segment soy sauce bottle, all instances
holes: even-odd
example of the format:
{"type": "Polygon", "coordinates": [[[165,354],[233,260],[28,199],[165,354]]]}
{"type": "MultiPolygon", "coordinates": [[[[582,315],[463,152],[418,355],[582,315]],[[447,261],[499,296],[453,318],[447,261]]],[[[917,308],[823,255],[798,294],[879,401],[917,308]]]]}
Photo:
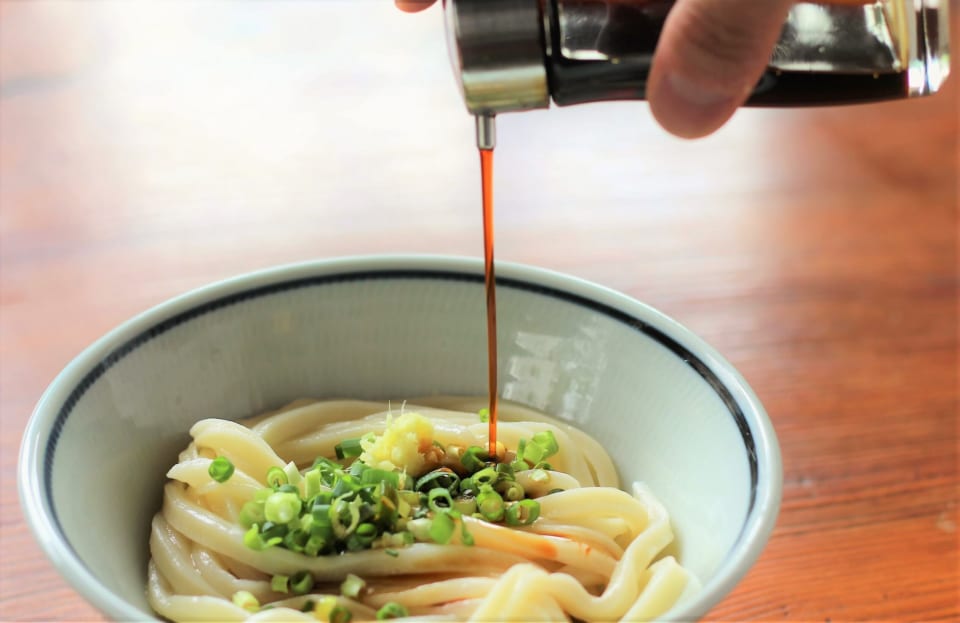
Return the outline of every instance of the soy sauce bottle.
{"type": "MultiPolygon", "coordinates": [[[[600,101],[644,99],[653,54],[672,0],[445,0],[444,7],[449,48],[466,107],[471,114],[489,117],[501,113],[600,101]]],[[[791,9],[768,67],[746,105],[755,106],[803,106],[869,102],[929,95],[940,89],[949,72],[948,0],[882,0],[862,5],[798,3],[791,9]]]]}

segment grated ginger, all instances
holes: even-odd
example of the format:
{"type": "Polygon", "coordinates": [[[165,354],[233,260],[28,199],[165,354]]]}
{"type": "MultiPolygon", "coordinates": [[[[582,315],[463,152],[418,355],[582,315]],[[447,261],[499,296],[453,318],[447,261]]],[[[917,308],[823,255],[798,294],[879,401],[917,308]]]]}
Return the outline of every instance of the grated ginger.
{"type": "Polygon", "coordinates": [[[358,459],[372,468],[387,470],[399,469],[409,474],[420,474],[428,462],[426,456],[433,447],[434,428],[432,422],[418,413],[407,412],[392,420],[388,419],[386,428],[381,435],[368,435],[361,439],[362,453],[358,459]]]}

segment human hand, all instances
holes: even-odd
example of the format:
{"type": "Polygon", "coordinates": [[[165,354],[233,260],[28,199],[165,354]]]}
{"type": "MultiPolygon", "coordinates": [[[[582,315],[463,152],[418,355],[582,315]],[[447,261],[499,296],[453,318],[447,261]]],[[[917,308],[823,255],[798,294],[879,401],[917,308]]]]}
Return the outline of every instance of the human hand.
{"type": "MultiPolygon", "coordinates": [[[[647,85],[647,98],[654,117],[668,132],[683,138],[696,138],[705,136],[720,128],[746,100],[768,64],[774,46],[794,0],[676,0],[665,22],[654,57],[647,85]]],[[[437,0],[394,0],[400,9],[409,12],[416,12],[431,6],[437,0]]]]}

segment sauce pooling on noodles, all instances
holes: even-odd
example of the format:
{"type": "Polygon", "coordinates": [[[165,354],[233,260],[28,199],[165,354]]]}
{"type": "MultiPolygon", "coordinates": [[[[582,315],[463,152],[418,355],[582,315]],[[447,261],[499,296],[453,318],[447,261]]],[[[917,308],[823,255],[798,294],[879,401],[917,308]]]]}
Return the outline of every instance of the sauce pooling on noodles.
{"type": "Polygon", "coordinates": [[[172,620],[317,620],[339,622],[411,617],[434,620],[652,620],[697,589],[697,580],[671,557],[660,554],[673,538],[666,511],[644,487],[634,484],[632,494],[620,490],[613,464],[598,443],[580,431],[530,410],[502,404],[499,441],[492,456],[487,449],[487,425],[478,414],[478,401],[438,399],[427,405],[391,410],[388,405],[360,401],[296,402],[279,411],[242,422],[208,419],[190,429],[193,440],[168,473],[163,508],[153,521],[147,595],[154,610],[172,620]]]}

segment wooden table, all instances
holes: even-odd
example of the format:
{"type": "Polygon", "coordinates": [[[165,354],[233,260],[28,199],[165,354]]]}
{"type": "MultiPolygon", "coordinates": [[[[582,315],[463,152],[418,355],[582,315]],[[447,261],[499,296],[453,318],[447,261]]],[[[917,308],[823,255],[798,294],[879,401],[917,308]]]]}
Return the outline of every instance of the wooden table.
{"type": "MultiPolygon", "coordinates": [[[[957,79],[946,91],[928,100],[859,107],[797,111],[742,111],[720,134],[694,143],[672,139],[655,126],[643,103],[610,104],[501,117],[496,167],[498,258],[562,270],[623,291],[675,317],[713,344],[741,370],[764,402],[779,434],[785,468],[784,499],[779,525],[758,564],[709,619],[775,621],[958,620],[957,79]]],[[[353,254],[404,252],[481,255],[478,165],[470,123],[453,84],[438,9],[416,16],[399,14],[384,0],[289,2],[5,2],[0,3],[0,179],[2,508],[0,512],[0,620],[88,620],[99,615],[66,585],[36,547],[19,510],[14,472],[21,435],[35,400],[60,369],[95,338],[130,316],[185,290],[235,274],[280,263],[353,254]]]]}

